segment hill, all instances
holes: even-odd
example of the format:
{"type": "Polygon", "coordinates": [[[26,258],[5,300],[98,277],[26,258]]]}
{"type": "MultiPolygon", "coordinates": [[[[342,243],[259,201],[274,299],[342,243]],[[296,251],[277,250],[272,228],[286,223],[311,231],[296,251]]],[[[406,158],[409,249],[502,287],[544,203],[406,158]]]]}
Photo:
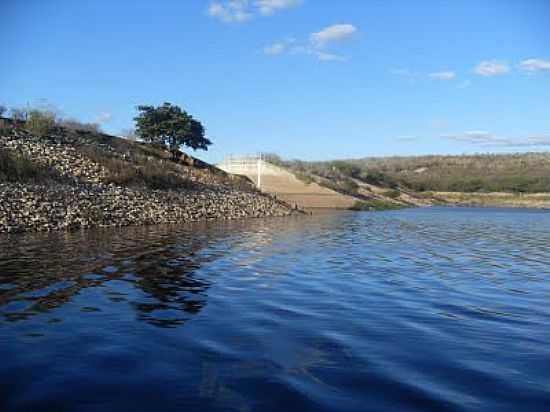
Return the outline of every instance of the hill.
{"type": "Polygon", "coordinates": [[[2,119],[0,131],[0,232],[35,231],[97,227],[174,223],[207,219],[233,219],[245,217],[284,216],[293,212],[288,205],[256,190],[252,182],[241,177],[233,176],[183,153],[179,153],[176,160],[171,160],[172,154],[162,147],[126,140],[94,131],[55,127],[42,135],[29,131],[25,123],[2,119]]]}
{"type": "Polygon", "coordinates": [[[217,166],[232,174],[242,175],[257,183],[259,170],[261,174],[261,189],[276,196],[289,204],[308,209],[324,208],[337,209],[379,210],[394,209],[405,207],[431,205],[430,201],[411,192],[404,190],[398,191],[382,186],[367,183],[351,176],[339,175],[332,173],[316,173],[314,169],[298,168],[291,163],[283,162],[279,159],[268,155],[264,161],[253,158],[228,159],[217,166]]]}
{"type": "Polygon", "coordinates": [[[297,160],[285,161],[274,155],[268,156],[270,161],[286,168],[304,179],[309,179],[348,195],[359,197],[375,194],[415,204],[448,204],[494,206],[550,207],[550,153],[526,153],[524,154],[503,154],[460,156],[434,156],[373,158],[312,162],[306,162],[297,160]]]}

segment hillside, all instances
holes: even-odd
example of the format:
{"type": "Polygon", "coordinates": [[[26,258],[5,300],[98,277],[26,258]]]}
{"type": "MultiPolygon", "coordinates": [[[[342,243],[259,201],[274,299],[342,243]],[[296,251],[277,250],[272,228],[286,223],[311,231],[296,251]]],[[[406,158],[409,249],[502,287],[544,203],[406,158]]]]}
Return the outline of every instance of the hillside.
{"type": "Polygon", "coordinates": [[[291,167],[305,170],[318,175],[330,176],[341,175],[360,178],[371,182],[393,186],[403,186],[415,191],[481,192],[514,192],[533,193],[550,192],[550,153],[526,153],[522,154],[501,154],[445,156],[392,157],[382,158],[369,158],[333,161],[329,162],[290,162],[291,167]]]}
{"type": "Polygon", "coordinates": [[[57,230],[96,227],[173,223],[209,219],[233,219],[245,217],[282,216],[293,213],[288,205],[256,190],[251,182],[244,178],[233,176],[183,153],[175,161],[171,160],[171,154],[163,148],[127,140],[92,131],[75,130],[58,127],[41,136],[26,131],[24,124],[4,121],[0,133],[0,232],[57,230]]]}
{"type": "Polygon", "coordinates": [[[267,160],[260,160],[253,158],[227,159],[222,163],[218,165],[221,169],[233,174],[245,176],[256,183],[258,179],[258,172],[261,171],[261,189],[292,205],[307,209],[329,208],[333,209],[378,210],[394,209],[413,206],[426,206],[432,204],[430,200],[406,190],[397,191],[386,187],[367,183],[356,178],[331,174],[322,175],[303,169],[298,169],[271,156],[266,156],[267,160]]]}
{"type": "Polygon", "coordinates": [[[371,158],[316,162],[292,161],[284,161],[276,156],[271,155],[269,160],[286,168],[306,180],[312,180],[342,193],[368,200],[374,196],[385,202],[390,198],[412,204],[445,204],[524,207],[550,207],[550,153],[527,153],[525,154],[457,156],[434,156],[371,158]]]}

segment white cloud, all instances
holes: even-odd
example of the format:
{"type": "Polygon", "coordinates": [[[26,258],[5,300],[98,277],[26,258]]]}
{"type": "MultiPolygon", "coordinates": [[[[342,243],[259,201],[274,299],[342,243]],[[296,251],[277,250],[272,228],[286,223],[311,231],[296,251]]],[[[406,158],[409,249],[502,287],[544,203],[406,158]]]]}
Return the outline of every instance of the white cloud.
{"type": "Polygon", "coordinates": [[[264,48],[264,52],[265,54],[274,56],[279,55],[285,52],[288,46],[284,43],[275,43],[273,44],[264,48]]]}
{"type": "Polygon", "coordinates": [[[286,52],[296,55],[306,55],[315,57],[318,60],[322,62],[342,62],[347,60],[346,58],[337,54],[323,52],[325,51],[318,50],[308,46],[302,46],[298,45],[290,48],[290,44],[284,45],[284,43],[276,43],[273,45],[268,47],[263,51],[269,54],[278,54],[286,52]]]}
{"type": "Polygon", "coordinates": [[[277,11],[297,6],[301,3],[301,0],[256,0],[255,5],[261,15],[270,15],[277,11]]]}
{"type": "Polygon", "coordinates": [[[469,131],[462,134],[454,135],[442,135],[441,137],[457,141],[488,147],[550,147],[550,135],[546,136],[540,135],[533,135],[522,138],[513,138],[497,136],[487,131],[477,130],[469,131]]]}
{"type": "Polygon", "coordinates": [[[493,139],[494,137],[491,133],[487,131],[478,130],[474,130],[472,131],[468,131],[464,133],[464,137],[465,139],[469,139],[471,141],[484,141],[493,139]]]}
{"type": "Polygon", "coordinates": [[[249,0],[218,0],[210,3],[207,10],[207,14],[224,22],[231,23],[239,23],[247,21],[259,14],[266,16],[271,15],[278,11],[299,5],[302,0],[257,0],[253,1],[249,0]]]}
{"type": "Polygon", "coordinates": [[[219,19],[225,22],[243,22],[252,18],[252,14],[249,11],[249,0],[230,0],[222,3],[218,1],[211,3],[208,8],[208,15],[219,19]]]}
{"type": "Polygon", "coordinates": [[[444,71],[440,72],[436,72],[429,74],[430,78],[434,79],[435,80],[440,80],[445,81],[454,79],[456,76],[455,72],[451,71],[444,71]]]}
{"type": "Polygon", "coordinates": [[[334,24],[336,25],[329,26],[316,33],[312,33],[310,36],[310,40],[314,48],[324,48],[329,44],[335,42],[341,41],[347,39],[357,32],[357,28],[350,24],[334,24]]]}
{"type": "Polygon", "coordinates": [[[523,60],[519,65],[520,69],[529,72],[536,72],[540,71],[545,72],[550,72],[550,61],[541,59],[532,58],[532,59],[523,60]]]}
{"type": "Polygon", "coordinates": [[[328,44],[344,40],[353,35],[357,30],[353,25],[345,24],[338,24],[327,27],[319,32],[312,33],[309,38],[309,43],[296,44],[292,45],[297,41],[293,39],[282,42],[277,42],[264,48],[263,50],[265,54],[275,56],[280,55],[287,52],[296,55],[309,55],[314,57],[318,60],[324,62],[342,62],[348,60],[344,56],[331,52],[325,50],[328,44]]]}
{"type": "Polygon", "coordinates": [[[109,122],[112,118],[112,114],[108,112],[101,112],[95,117],[94,122],[94,123],[101,124],[109,122]]]}
{"type": "Polygon", "coordinates": [[[524,139],[509,139],[503,143],[505,146],[512,147],[550,147],[550,136],[530,136],[524,139]]]}
{"type": "Polygon", "coordinates": [[[264,53],[268,55],[275,56],[281,55],[282,54],[288,51],[290,47],[295,41],[295,39],[287,39],[287,40],[275,43],[271,45],[264,47],[264,53]]]}
{"type": "Polygon", "coordinates": [[[479,75],[488,77],[502,74],[506,73],[510,71],[509,65],[505,62],[498,61],[494,60],[481,61],[475,68],[474,72],[479,75]]]}

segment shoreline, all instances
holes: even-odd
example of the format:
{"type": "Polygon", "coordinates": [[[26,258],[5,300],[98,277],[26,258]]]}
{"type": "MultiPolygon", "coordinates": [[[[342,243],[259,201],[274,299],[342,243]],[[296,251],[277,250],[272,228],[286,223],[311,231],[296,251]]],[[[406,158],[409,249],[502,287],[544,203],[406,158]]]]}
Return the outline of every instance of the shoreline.
{"type": "Polygon", "coordinates": [[[176,191],[166,191],[140,190],[108,185],[85,185],[81,186],[65,185],[46,186],[11,183],[0,183],[0,233],[27,232],[70,231],[98,227],[116,227],[170,224],[214,220],[233,220],[247,218],[282,217],[300,213],[282,202],[262,193],[224,190],[176,191]]]}

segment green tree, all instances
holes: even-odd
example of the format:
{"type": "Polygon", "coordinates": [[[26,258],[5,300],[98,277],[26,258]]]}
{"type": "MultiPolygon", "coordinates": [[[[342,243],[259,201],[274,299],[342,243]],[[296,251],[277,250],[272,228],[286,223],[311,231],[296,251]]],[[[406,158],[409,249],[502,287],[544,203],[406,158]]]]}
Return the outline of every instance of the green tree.
{"type": "Polygon", "coordinates": [[[159,107],[139,105],[136,109],[140,112],[134,119],[136,122],[136,134],[145,141],[152,143],[159,143],[165,145],[172,153],[172,157],[175,159],[181,146],[191,147],[194,151],[195,149],[208,150],[208,146],[212,144],[210,140],[205,137],[205,129],[201,123],[179,107],[170,103],[165,103],[159,107]]]}

